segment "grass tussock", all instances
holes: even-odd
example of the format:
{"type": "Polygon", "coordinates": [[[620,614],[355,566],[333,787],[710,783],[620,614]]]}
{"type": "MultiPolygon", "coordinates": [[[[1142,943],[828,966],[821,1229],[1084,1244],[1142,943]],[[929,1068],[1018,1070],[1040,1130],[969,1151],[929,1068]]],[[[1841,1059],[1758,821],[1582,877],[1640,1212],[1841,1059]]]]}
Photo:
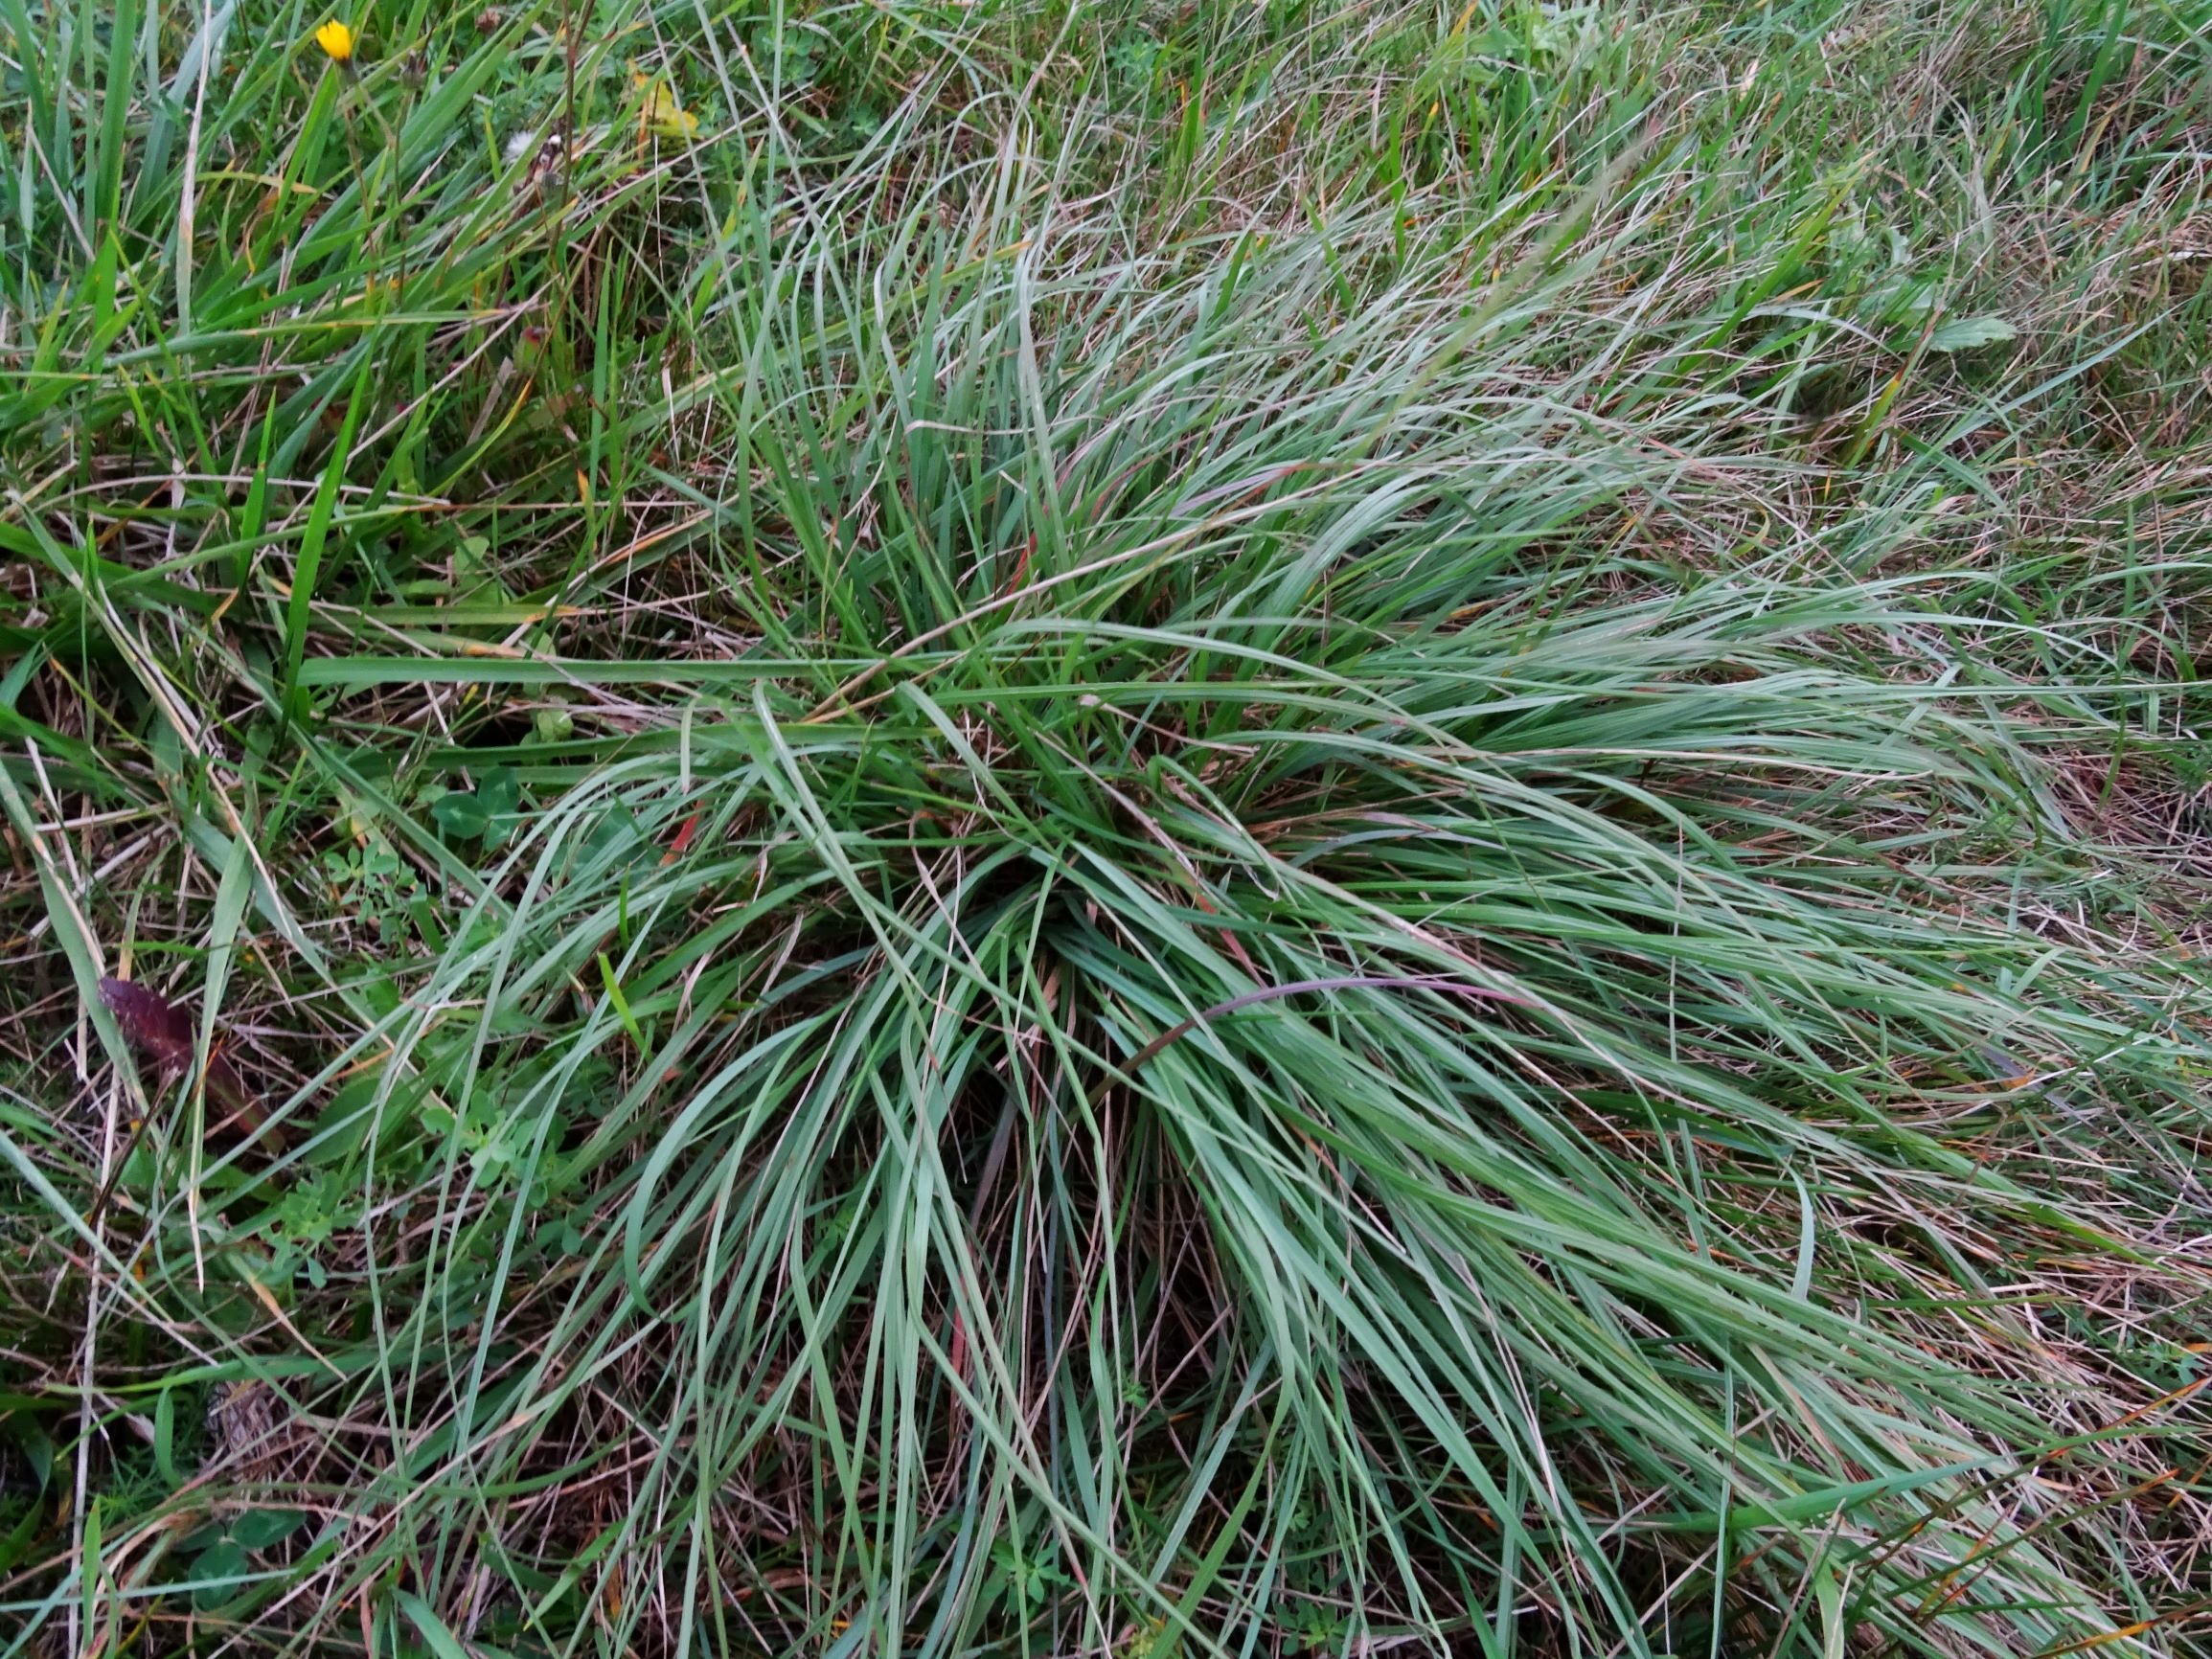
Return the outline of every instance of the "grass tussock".
{"type": "Polygon", "coordinates": [[[304,9],[0,3],[0,1653],[756,1654],[2167,1655],[2212,1632],[2207,1186],[2212,453],[2212,10],[2102,0],[1545,6],[533,4],[304,9]]]}

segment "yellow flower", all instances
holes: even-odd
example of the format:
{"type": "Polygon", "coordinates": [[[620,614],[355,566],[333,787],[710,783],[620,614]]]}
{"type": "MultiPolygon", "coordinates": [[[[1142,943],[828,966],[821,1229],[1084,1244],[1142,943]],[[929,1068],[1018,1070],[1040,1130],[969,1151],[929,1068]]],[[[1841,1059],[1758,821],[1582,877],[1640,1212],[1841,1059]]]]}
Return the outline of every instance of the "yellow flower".
{"type": "Polygon", "coordinates": [[[314,39],[329,57],[339,64],[351,63],[354,47],[354,35],[347,25],[333,19],[326,22],[316,30],[314,39]]]}

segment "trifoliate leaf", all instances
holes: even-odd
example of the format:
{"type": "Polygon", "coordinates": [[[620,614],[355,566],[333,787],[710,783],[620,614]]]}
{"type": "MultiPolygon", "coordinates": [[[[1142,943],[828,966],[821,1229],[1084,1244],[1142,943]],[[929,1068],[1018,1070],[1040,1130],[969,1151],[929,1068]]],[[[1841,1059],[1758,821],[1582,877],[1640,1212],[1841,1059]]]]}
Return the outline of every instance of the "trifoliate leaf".
{"type": "Polygon", "coordinates": [[[483,835],[490,824],[490,814],[473,794],[451,792],[438,798],[431,806],[433,815],[446,834],[470,839],[483,835]]]}

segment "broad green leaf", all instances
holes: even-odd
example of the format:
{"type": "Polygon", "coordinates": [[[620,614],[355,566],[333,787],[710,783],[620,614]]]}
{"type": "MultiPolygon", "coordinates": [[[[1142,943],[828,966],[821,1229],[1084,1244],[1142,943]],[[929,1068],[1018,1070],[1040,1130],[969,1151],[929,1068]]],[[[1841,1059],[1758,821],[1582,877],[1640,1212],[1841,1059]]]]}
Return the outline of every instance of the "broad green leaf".
{"type": "Polygon", "coordinates": [[[1948,319],[1937,325],[1928,337],[1928,349],[1940,352],[1953,352],[2010,342],[2018,337],[2019,330],[2012,323],[2000,315],[1990,314],[1948,319]]]}

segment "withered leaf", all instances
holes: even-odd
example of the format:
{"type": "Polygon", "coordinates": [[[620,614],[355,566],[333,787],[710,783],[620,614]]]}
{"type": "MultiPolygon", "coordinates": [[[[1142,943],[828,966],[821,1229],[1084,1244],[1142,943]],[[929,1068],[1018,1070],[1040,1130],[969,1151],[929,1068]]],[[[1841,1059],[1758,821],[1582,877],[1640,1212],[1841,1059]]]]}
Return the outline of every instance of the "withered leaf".
{"type": "MultiPolygon", "coordinates": [[[[101,998],[142,1060],[165,1082],[186,1074],[191,1068],[194,1046],[194,1028],[191,1016],[147,986],[104,976],[98,982],[101,998]]],[[[253,1097],[232,1062],[217,1048],[211,1050],[205,1078],[208,1094],[227,1109],[245,1128],[260,1128],[262,1119],[253,1097]]]]}
{"type": "Polygon", "coordinates": [[[194,1034],[189,1017],[159,993],[138,984],[105,976],[99,981],[101,998],[141,1057],[167,1079],[189,1069],[193,1057],[194,1034]]]}

